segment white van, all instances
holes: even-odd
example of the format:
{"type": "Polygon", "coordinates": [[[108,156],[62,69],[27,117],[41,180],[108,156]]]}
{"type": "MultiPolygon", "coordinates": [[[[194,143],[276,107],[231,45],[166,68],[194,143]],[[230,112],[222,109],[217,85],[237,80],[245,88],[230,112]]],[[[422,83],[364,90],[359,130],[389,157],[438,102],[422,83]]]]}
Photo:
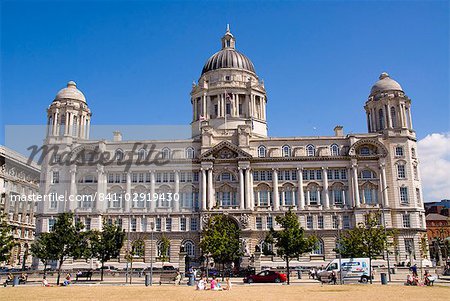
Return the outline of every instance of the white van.
{"type": "Polygon", "coordinates": [[[330,262],[326,267],[324,271],[318,273],[318,279],[322,282],[330,282],[332,273],[334,270],[336,274],[337,281],[339,281],[339,273],[342,273],[342,281],[353,279],[354,280],[358,280],[362,283],[366,283],[370,280],[369,258],[343,258],[341,259],[335,259],[330,262]]]}

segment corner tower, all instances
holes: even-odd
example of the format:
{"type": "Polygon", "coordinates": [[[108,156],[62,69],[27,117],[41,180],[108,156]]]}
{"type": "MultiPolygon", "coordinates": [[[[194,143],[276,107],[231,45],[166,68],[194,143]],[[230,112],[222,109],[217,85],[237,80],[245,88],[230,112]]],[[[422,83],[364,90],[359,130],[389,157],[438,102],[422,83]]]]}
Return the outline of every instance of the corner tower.
{"type": "Polygon", "coordinates": [[[407,97],[399,83],[391,78],[385,71],[379,77],[379,79],[373,86],[367,101],[366,100],[365,108],[367,119],[368,133],[379,132],[387,134],[398,134],[416,136],[412,126],[411,107],[411,100],[407,97]]]}
{"type": "Polygon", "coordinates": [[[219,132],[233,133],[241,127],[247,127],[253,136],[267,137],[266,108],[267,99],[263,81],[259,80],[252,62],[243,54],[236,50],[236,41],[228,26],[226,32],[221,41],[222,49],[210,57],[205,63],[198,83],[194,83],[191,92],[191,103],[193,108],[192,137],[197,137],[201,134],[203,126],[209,126],[219,132]]]}
{"type": "Polygon", "coordinates": [[[73,81],[69,81],[66,88],[61,89],[57,94],[54,100],[47,110],[47,138],[59,138],[69,137],[79,139],[89,139],[89,133],[91,112],[87,104],[85,96],[77,87],[76,83],[73,81]]]}

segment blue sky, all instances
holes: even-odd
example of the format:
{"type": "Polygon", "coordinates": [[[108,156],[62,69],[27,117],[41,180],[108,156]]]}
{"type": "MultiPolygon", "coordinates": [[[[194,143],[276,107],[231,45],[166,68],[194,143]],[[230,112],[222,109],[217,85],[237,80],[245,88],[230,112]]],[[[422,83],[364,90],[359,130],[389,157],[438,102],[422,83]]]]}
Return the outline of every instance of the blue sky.
{"type": "MultiPolygon", "coordinates": [[[[413,124],[420,139],[431,133],[448,132],[449,125],[449,6],[447,1],[402,1],[398,2],[376,1],[261,2],[239,1],[228,2],[86,1],[13,1],[1,1],[1,124],[44,124],[46,117],[46,109],[58,91],[70,80],[75,80],[86,96],[93,115],[92,124],[189,124],[191,116],[189,94],[192,82],[198,80],[203,65],[207,58],[220,48],[220,39],[228,22],[237,40],[237,48],[252,60],[258,74],[265,82],[269,100],[267,109],[270,136],[331,135],[334,125],[343,125],[346,133],[367,132],[363,106],[371,86],[384,70],[400,83],[413,102],[413,124]]],[[[1,130],[0,144],[4,137],[1,130]]]]}

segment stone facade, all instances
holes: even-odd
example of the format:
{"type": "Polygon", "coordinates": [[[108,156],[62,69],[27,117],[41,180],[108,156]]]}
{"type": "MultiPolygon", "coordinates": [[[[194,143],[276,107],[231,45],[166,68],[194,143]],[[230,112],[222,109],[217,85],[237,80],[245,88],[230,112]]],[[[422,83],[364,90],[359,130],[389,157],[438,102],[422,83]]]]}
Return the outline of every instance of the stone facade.
{"type": "MultiPolygon", "coordinates": [[[[300,261],[329,260],[336,257],[334,250],[339,230],[350,229],[363,220],[367,212],[383,210],[388,228],[398,229],[396,261],[406,261],[409,253],[419,260],[419,236],[426,230],[415,134],[412,127],[411,102],[398,83],[383,73],[373,87],[364,107],[367,115],[368,133],[345,135],[341,126],[335,127],[333,136],[281,138],[267,136],[266,108],[267,100],[264,83],[259,79],[250,60],[236,50],[234,37],[228,30],[222,39],[222,49],[211,57],[205,65],[198,83],[194,83],[191,91],[192,115],[192,138],[184,140],[150,141],[123,141],[120,133],[115,133],[113,140],[89,141],[89,123],[91,115],[84,96],[72,81],[68,86],[69,92],[59,93],[48,111],[48,135],[46,141],[47,147],[58,146],[60,152],[66,152],[74,156],[82,151],[95,158],[97,150],[116,159],[113,164],[96,166],[58,165],[59,155],[48,157],[43,161],[41,179],[41,194],[97,196],[93,201],[42,202],[39,207],[38,232],[48,232],[58,213],[70,210],[90,228],[101,228],[102,220],[118,221],[130,234],[131,240],[140,238],[146,241],[142,259],[147,265],[151,257],[158,258],[158,242],[164,233],[171,241],[170,264],[178,265],[180,245],[184,245],[187,253],[195,260],[202,254],[198,247],[202,227],[211,215],[226,214],[242,229],[243,243],[247,256],[254,254],[255,246],[261,243],[270,227],[278,228],[274,218],[291,209],[296,212],[303,228],[321,239],[316,251],[305,255],[300,261]],[[150,145],[169,163],[158,166],[133,164],[128,172],[120,163],[121,158],[132,158],[137,161],[148,153],[150,145]],[[142,200],[125,197],[134,194],[147,196],[142,200]],[[98,195],[114,196],[105,201],[99,200],[98,195]],[[154,241],[149,239],[154,226],[154,241]],[[159,195],[156,202],[150,199],[155,195],[159,195]]],[[[276,264],[277,258],[262,256],[262,265],[276,264]]]]}
{"type": "Polygon", "coordinates": [[[39,186],[40,168],[36,163],[27,164],[28,159],[6,147],[0,146],[0,213],[4,213],[13,229],[13,234],[18,243],[12,250],[10,260],[6,263],[12,266],[31,266],[32,260],[29,250],[30,244],[34,240],[35,228],[35,208],[37,204],[33,199],[27,200],[20,199],[23,196],[39,195],[39,186]]]}

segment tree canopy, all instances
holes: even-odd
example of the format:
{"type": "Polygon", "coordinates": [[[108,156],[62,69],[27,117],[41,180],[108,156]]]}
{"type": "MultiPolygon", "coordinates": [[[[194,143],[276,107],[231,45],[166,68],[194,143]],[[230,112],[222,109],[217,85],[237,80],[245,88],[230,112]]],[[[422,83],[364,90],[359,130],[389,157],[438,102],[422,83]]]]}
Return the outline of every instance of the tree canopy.
{"type": "Polygon", "coordinates": [[[0,262],[3,262],[8,260],[10,256],[10,253],[13,248],[17,243],[12,234],[12,228],[7,222],[6,215],[4,214],[0,214],[0,262]]]}
{"type": "Polygon", "coordinates": [[[314,236],[306,236],[304,230],[300,225],[297,215],[290,210],[282,216],[276,216],[276,222],[281,226],[281,230],[276,231],[272,228],[265,241],[267,245],[273,241],[276,248],[276,253],[279,257],[283,258],[286,263],[288,283],[290,283],[290,276],[289,261],[292,259],[297,259],[305,253],[312,251],[318,239],[314,236]]]}
{"type": "Polygon", "coordinates": [[[202,232],[200,246],[204,254],[212,257],[215,262],[225,264],[233,261],[237,259],[242,255],[240,237],[241,232],[237,225],[229,218],[224,215],[215,215],[209,219],[207,224],[202,232]]]}

